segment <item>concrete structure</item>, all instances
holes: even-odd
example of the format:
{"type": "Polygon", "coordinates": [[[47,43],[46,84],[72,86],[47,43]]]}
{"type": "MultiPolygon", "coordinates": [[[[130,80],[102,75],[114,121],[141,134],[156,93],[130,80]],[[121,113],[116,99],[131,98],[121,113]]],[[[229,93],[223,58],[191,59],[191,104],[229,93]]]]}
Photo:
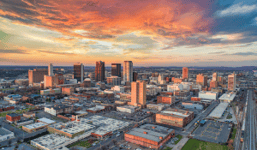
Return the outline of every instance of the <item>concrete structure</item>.
{"type": "Polygon", "coordinates": [[[48,66],[48,76],[54,76],[53,70],[53,66],[51,62],[48,66]]]}
{"type": "Polygon", "coordinates": [[[61,105],[57,105],[53,106],[49,106],[44,108],[44,111],[52,115],[56,116],[57,114],[64,113],[71,113],[73,110],[73,106],[61,105]]]}
{"type": "Polygon", "coordinates": [[[170,104],[170,105],[174,103],[175,101],[175,97],[171,96],[158,96],[157,99],[157,103],[160,104],[160,103],[165,104],[170,104]]]}
{"type": "Polygon", "coordinates": [[[133,80],[133,65],[132,61],[124,61],[123,66],[123,81],[126,82],[132,82],[133,80]]]}
{"type": "Polygon", "coordinates": [[[134,128],[128,132],[124,135],[125,140],[132,143],[141,145],[150,149],[158,149],[166,142],[171,138],[175,136],[175,130],[158,125],[149,124],[145,124],[137,128],[134,128]]]}
{"type": "Polygon", "coordinates": [[[162,91],[161,87],[155,85],[151,85],[147,84],[146,87],[146,95],[151,96],[155,96],[161,92],[162,91]]]}
{"type": "Polygon", "coordinates": [[[228,75],[228,90],[230,91],[234,91],[236,88],[236,74],[234,73],[230,75],[228,75]]]}
{"type": "Polygon", "coordinates": [[[15,82],[15,84],[22,86],[28,86],[29,84],[29,80],[27,79],[16,79],[15,82]]]}
{"type": "Polygon", "coordinates": [[[217,100],[218,94],[217,92],[205,91],[200,91],[198,95],[199,98],[204,99],[213,100],[217,100]]]}
{"type": "Polygon", "coordinates": [[[49,124],[48,125],[56,123],[56,121],[46,118],[41,118],[36,120],[38,121],[36,122],[41,122],[45,124],[49,124]]]}
{"type": "Polygon", "coordinates": [[[44,128],[48,126],[47,124],[39,122],[36,123],[23,126],[22,127],[23,130],[27,132],[31,133],[44,128]]]}
{"type": "Polygon", "coordinates": [[[115,85],[121,85],[121,77],[115,76],[110,76],[112,77],[107,77],[107,84],[110,85],[114,86],[115,85]]]}
{"type": "Polygon", "coordinates": [[[77,79],[78,82],[83,82],[84,80],[84,65],[81,63],[75,63],[74,66],[74,79],[77,79]]]}
{"type": "Polygon", "coordinates": [[[228,103],[220,103],[209,115],[208,117],[211,118],[219,118],[217,119],[221,118],[228,105],[228,103]]]}
{"type": "Polygon", "coordinates": [[[159,111],[163,110],[165,106],[162,104],[147,104],[147,109],[150,109],[159,111]]]}
{"type": "Polygon", "coordinates": [[[81,118],[79,121],[73,121],[65,123],[60,122],[55,124],[49,125],[48,127],[48,131],[52,133],[55,133],[63,135],[70,138],[73,138],[79,135],[92,130],[92,129],[97,128],[93,125],[89,124],[89,121],[86,119],[81,118]]]}
{"type": "Polygon", "coordinates": [[[105,62],[99,61],[100,62],[96,62],[95,73],[95,80],[96,82],[101,81],[102,83],[105,79],[105,62]]]}
{"type": "Polygon", "coordinates": [[[28,73],[29,85],[33,85],[33,83],[39,83],[44,80],[44,75],[47,75],[48,73],[46,69],[36,69],[32,70],[28,70],[28,73]]]}
{"type": "Polygon", "coordinates": [[[135,81],[137,82],[132,82],[131,87],[131,103],[130,101],[129,105],[144,107],[145,107],[146,103],[146,83],[143,81],[135,81]]]}
{"type": "Polygon", "coordinates": [[[4,141],[7,140],[14,138],[15,138],[14,133],[4,128],[0,128],[0,141],[4,141]]]}
{"type": "Polygon", "coordinates": [[[124,106],[120,106],[116,107],[116,110],[121,112],[134,113],[135,112],[137,107],[133,106],[126,105],[124,106]]]}
{"type": "Polygon", "coordinates": [[[95,107],[89,108],[88,107],[87,111],[93,113],[97,113],[105,110],[105,106],[97,105],[95,107]]]}
{"type": "Polygon", "coordinates": [[[196,78],[196,83],[202,85],[203,86],[207,86],[207,76],[206,76],[202,74],[198,74],[196,78]]]}
{"type": "Polygon", "coordinates": [[[236,95],[236,92],[229,92],[225,93],[220,97],[219,98],[220,101],[223,102],[229,103],[233,101],[236,95]]]}
{"type": "Polygon", "coordinates": [[[19,121],[21,118],[21,116],[15,113],[10,113],[12,114],[7,114],[6,116],[6,120],[10,122],[12,122],[19,121]]]}
{"type": "Polygon", "coordinates": [[[111,74],[112,76],[116,76],[121,77],[121,64],[119,63],[112,63],[111,66],[111,74]]]}
{"type": "Polygon", "coordinates": [[[182,70],[182,79],[188,79],[188,76],[189,72],[187,67],[183,67],[182,70]]]}
{"type": "Polygon", "coordinates": [[[183,127],[185,126],[192,121],[194,117],[194,113],[193,111],[189,111],[178,109],[169,108],[156,114],[156,123],[164,124],[179,127],[183,127]]]}
{"type": "Polygon", "coordinates": [[[195,103],[186,102],[182,102],[181,105],[182,106],[187,109],[193,109],[202,110],[203,109],[203,105],[195,103]]]}
{"type": "Polygon", "coordinates": [[[114,91],[114,92],[123,93],[125,92],[125,88],[121,86],[115,86],[110,89],[114,91]]]}

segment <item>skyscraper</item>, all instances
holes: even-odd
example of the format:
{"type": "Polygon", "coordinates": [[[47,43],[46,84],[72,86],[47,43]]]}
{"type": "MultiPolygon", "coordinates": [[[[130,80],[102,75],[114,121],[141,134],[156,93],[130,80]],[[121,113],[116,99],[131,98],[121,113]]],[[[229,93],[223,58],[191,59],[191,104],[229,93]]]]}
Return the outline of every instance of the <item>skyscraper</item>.
{"type": "Polygon", "coordinates": [[[74,79],[77,79],[78,82],[83,82],[84,78],[84,65],[81,63],[75,63],[74,66],[74,79]]]}
{"type": "Polygon", "coordinates": [[[38,83],[42,81],[44,81],[44,75],[47,75],[48,74],[46,69],[35,69],[33,70],[28,70],[28,74],[29,84],[32,85],[34,83],[38,83]]]}
{"type": "Polygon", "coordinates": [[[128,104],[135,106],[139,106],[144,107],[146,104],[146,83],[143,81],[135,81],[137,82],[132,82],[131,85],[131,102],[128,104]]]}
{"type": "Polygon", "coordinates": [[[121,64],[117,63],[112,63],[111,66],[111,74],[112,76],[116,76],[121,77],[121,64]]]}
{"type": "Polygon", "coordinates": [[[48,66],[48,76],[53,76],[54,75],[53,72],[53,66],[51,62],[48,66]]]}
{"type": "Polygon", "coordinates": [[[183,67],[182,72],[182,79],[188,79],[188,68],[187,67],[183,67]]]}
{"type": "Polygon", "coordinates": [[[198,74],[196,79],[196,83],[202,85],[203,86],[207,86],[207,77],[202,74],[198,74]]]}
{"type": "Polygon", "coordinates": [[[96,61],[95,74],[95,80],[96,82],[101,81],[102,83],[105,79],[105,62],[99,61],[97,63],[96,61]]]}
{"type": "Polygon", "coordinates": [[[218,81],[218,76],[216,72],[214,72],[212,76],[212,81],[218,81]]]}
{"type": "Polygon", "coordinates": [[[133,80],[133,65],[132,61],[124,61],[123,66],[123,81],[126,82],[132,82],[133,80]]]}
{"type": "Polygon", "coordinates": [[[231,91],[235,90],[236,86],[236,76],[235,72],[232,74],[228,75],[228,90],[231,91]]]}

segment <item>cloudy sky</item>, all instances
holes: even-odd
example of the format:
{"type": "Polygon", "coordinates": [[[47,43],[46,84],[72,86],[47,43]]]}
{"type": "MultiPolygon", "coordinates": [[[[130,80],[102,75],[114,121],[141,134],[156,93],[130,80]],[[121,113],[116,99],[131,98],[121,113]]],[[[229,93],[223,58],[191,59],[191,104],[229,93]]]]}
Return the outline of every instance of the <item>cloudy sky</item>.
{"type": "Polygon", "coordinates": [[[257,0],[145,0],[0,0],[0,65],[46,65],[51,62],[55,65],[72,65],[77,62],[81,62],[89,66],[95,65],[95,61],[105,61],[107,67],[114,62],[121,63],[125,60],[132,60],[135,66],[236,66],[257,65],[257,0]]]}

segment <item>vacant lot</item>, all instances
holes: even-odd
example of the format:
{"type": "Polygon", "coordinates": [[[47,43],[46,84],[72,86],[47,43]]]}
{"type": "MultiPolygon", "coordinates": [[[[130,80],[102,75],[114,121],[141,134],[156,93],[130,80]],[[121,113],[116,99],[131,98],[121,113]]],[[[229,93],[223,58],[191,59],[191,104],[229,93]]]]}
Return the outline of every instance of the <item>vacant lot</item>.
{"type": "Polygon", "coordinates": [[[194,139],[190,139],[184,146],[182,149],[183,150],[228,150],[228,147],[225,145],[221,145],[213,143],[206,142],[194,139]]]}

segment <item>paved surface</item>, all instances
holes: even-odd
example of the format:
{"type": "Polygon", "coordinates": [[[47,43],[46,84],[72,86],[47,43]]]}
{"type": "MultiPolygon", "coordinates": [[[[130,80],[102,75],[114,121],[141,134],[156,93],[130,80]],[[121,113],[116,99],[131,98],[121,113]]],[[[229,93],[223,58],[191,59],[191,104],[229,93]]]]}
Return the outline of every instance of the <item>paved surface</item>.
{"type": "Polygon", "coordinates": [[[181,150],[184,145],[186,144],[189,139],[190,138],[183,138],[178,142],[180,143],[175,144],[177,145],[173,147],[172,150],[181,150]]]}
{"type": "Polygon", "coordinates": [[[196,139],[209,142],[216,143],[226,143],[228,139],[230,134],[231,128],[229,128],[229,124],[216,122],[212,121],[207,121],[204,126],[200,126],[193,132],[192,136],[196,139]]]}
{"type": "Polygon", "coordinates": [[[247,109],[246,121],[245,128],[244,143],[244,149],[247,150],[256,150],[256,137],[255,120],[255,101],[253,101],[253,92],[252,90],[248,90],[247,94],[247,98],[248,102],[247,109]]]}

